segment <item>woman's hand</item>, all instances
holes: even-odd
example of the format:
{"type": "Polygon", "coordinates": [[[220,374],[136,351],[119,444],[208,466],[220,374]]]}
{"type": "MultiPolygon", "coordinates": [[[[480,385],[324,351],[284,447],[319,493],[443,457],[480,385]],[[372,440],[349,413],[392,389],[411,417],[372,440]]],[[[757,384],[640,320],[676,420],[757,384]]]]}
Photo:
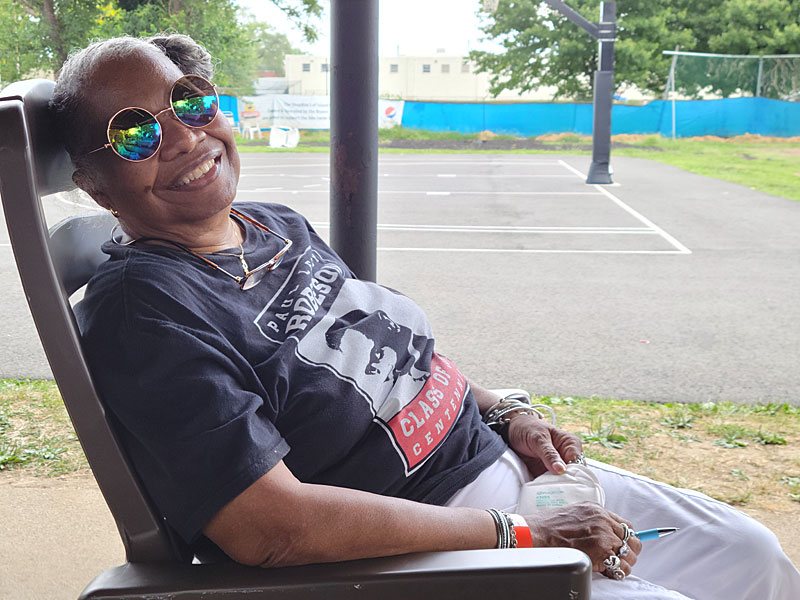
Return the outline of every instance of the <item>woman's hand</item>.
{"type": "Polygon", "coordinates": [[[515,414],[511,419],[508,425],[508,444],[525,462],[533,477],[537,477],[547,471],[557,474],[563,474],[566,470],[566,462],[578,460],[582,455],[582,444],[577,436],[559,429],[534,415],[515,414]]]}
{"type": "MultiPolygon", "coordinates": [[[[525,517],[531,529],[534,547],[571,547],[582,551],[589,556],[595,572],[602,572],[607,568],[603,563],[609,556],[617,555],[622,545],[625,532],[623,522],[633,529],[631,523],[593,502],[583,502],[552,509],[547,509],[525,517]]],[[[630,575],[633,566],[642,547],[641,541],[631,534],[627,539],[628,551],[624,557],[620,557],[620,567],[626,575],[630,575]]]]}

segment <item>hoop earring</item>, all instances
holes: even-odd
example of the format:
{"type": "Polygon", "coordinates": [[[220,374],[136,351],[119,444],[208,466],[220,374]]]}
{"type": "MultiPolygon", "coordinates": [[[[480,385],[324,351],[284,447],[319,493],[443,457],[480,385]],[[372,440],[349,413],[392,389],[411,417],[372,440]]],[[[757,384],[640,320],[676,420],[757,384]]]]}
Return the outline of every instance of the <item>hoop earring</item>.
{"type": "Polygon", "coordinates": [[[134,243],[139,239],[135,238],[130,238],[123,230],[118,223],[113,226],[110,234],[111,240],[114,244],[121,246],[128,246],[134,243]],[[118,238],[116,237],[118,230],[121,234],[118,238]]]}
{"type": "Polygon", "coordinates": [[[108,210],[110,211],[110,213],[116,218],[117,218],[121,215],[120,214],[116,209],[112,208],[108,210]]]}

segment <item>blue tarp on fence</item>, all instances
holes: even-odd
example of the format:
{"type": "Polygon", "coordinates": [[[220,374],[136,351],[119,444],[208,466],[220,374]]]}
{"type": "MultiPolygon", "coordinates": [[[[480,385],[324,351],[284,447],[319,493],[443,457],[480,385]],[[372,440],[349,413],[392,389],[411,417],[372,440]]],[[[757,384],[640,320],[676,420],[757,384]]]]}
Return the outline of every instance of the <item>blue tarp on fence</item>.
{"type": "Polygon", "coordinates": [[[223,112],[229,112],[233,114],[234,122],[238,124],[239,120],[238,109],[238,101],[236,97],[227,95],[219,95],[219,110],[223,112]]]}
{"type": "MultiPolygon", "coordinates": [[[[448,103],[419,102],[407,101],[404,107],[402,122],[405,127],[439,131],[453,131],[472,133],[486,130],[524,136],[535,136],[551,133],[573,132],[590,136],[592,131],[592,105],[569,103],[518,103],[514,104],[448,103]]],[[[714,100],[676,102],[676,132],[679,137],[710,135],[728,137],[747,133],[778,137],[800,136],[800,103],[758,98],[737,98],[714,100]]],[[[672,135],[672,101],[654,101],[642,106],[614,105],[612,117],[612,134],[651,134],[672,135]]]]}

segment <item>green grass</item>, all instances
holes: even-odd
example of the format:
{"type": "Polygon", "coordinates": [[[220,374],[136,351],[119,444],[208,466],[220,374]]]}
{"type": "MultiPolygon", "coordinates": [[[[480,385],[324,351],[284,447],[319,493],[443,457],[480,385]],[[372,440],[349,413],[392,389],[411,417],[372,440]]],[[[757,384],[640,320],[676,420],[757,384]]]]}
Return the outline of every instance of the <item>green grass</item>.
{"type": "Polygon", "coordinates": [[[543,397],[536,401],[555,407],[561,427],[574,432],[581,438],[587,456],[625,468],[674,485],[696,489],[728,503],[772,510],[777,505],[800,501],[800,407],[778,403],[749,405],[726,402],[693,404],[674,403],[660,404],[599,398],[543,397]]]}
{"type": "Polygon", "coordinates": [[[40,380],[0,379],[0,472],[21,469],[36,475],[56,476],[79,471],[85,471],[88,467],[56,386],[52,381],[40,380]]]}
{"type": "Polygon", "coordinates": [[[613,151],[613,155],[645,158],[665,163],[698,174],[717,178],[749,187],[762,192],[800,201],[800,143],[781,141],[754,141],[750,139],[735,138],[729,141],[683,139],[647,138],[640,148],[621,148],[613,151]],[[660,150],[654,153],[653,148],[660,150]]]}
{"type": "MultiPolygon", "coordinates": [[[[541,397],[535,401],[554,407],[559,426],[575,433],[582,439],[587,456],[638,472],[659,480],[697,489],[724,501],[755,507],[777,502],[792,504],[800,501],[800,408],[786,404],[745,405],[724,402],[696,404],[669,403],[665,404],[601,398],[541,397]]],[[[11,471],[40,476],[61,476],[88,471],[88,466],[55,385],[52,381],[0,379],[0,478],[11,471]]]]}

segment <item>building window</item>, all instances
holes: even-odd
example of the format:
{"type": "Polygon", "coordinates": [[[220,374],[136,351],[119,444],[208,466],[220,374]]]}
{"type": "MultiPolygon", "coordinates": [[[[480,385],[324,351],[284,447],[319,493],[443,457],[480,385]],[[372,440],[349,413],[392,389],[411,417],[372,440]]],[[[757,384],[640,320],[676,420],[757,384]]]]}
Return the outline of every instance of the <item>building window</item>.
{"type": "Polygon", "coordinates": [[[429,64],[423,64],[422,67],[422,72],[425,73],[430,73],[431,71],[431,65],[429,64]]]}
{"type": "Polygon", "coordinates": [[[461,72],[464,73],[470,73],[470,66],[468,62],[463,62],[461,68],[461,72]]]}
{"type": "Polygon", "coordinates": [[[398,73],[399,71],[399,65],[397,64],[390,64],[390,73],[398,73]]]}
{"type": "Polygon", "coordinates": [[[329,65],[328,63],[324,63],[322,64],[321,65],[321,72],[325,73],[329,72],[329,65]]]}
{"type": "Polygon", "coordinates": [[[449,74],[450,70],[450,65],[448,64],[442,64],[441,67],[441,73],[444,74],[449,74]]]}
{"type": "Polygon", "coordinates": [[[311,67],[310,63],[303,63],[302,66],[302,72],[309,72],[311,71],[311,67]]]}

